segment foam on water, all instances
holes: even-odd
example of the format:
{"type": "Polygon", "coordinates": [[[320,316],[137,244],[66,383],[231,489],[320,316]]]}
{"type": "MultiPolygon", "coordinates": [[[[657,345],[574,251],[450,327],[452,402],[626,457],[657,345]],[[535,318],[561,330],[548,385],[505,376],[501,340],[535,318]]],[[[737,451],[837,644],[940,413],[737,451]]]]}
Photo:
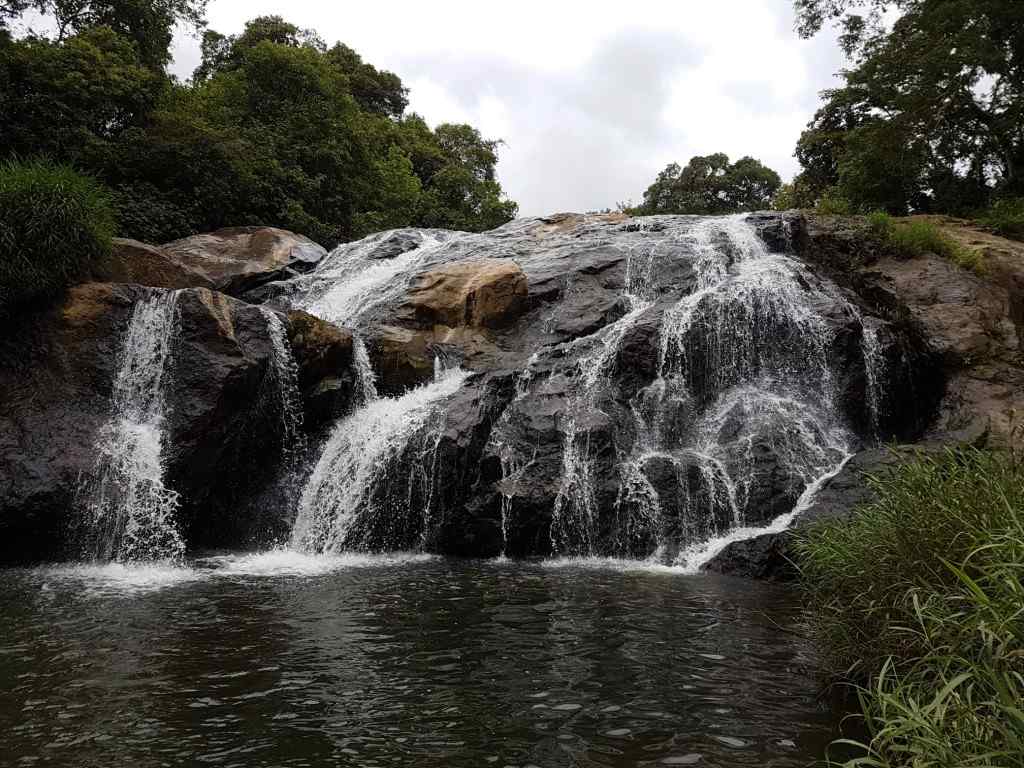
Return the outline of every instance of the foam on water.
{"type": "Polygon", "coordinates": [[[202,563],[213,565],[212,576],[223,577],[251,576],[258,577],[291,576],[311,577],[346,569],[393,567],[427,562],[437,557],[432,555],[414,552],[396,552],[384,554],[372,554],[351,552],[315,554],[286,548],[281,548],[253,554],[220,556],[206,559],[202,563]]]}
{"type": "Polygon", "coordinates": [[[128,595],[151,592],[202,579],[202,571],[181,565],[173,561],[155,562],[122,563],[118,562],[43,566],[32,571],[32,576],[40,581],[42,590],[48,590],[52,586],[73,587],[76,593],[94,597],[128,595]]]}

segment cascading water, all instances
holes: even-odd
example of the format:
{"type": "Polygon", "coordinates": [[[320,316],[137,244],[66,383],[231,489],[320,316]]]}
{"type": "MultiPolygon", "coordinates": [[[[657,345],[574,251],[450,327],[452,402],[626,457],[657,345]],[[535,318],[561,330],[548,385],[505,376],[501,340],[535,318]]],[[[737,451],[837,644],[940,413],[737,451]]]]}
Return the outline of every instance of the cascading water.
{"type": "Polygon", "coordinates": [[[292,536],[292,546],[308,551],[336,552],[348,549],[394,549],[406,545],[410,527],[418,527],[421,538],[426,535],[433,485],[438,435],[436,430],[428,430],[439,403],[459,389],[469,373],[458,369],[450,369],[442,372],[436,380],[396,398],[379,398],[367,404],[336,425],[303,492],[292,536]],[[398,468],[397,463],[407,457],[413,438],[421,439],[417,459],[398,468]]]}
{"type": "Polygon", "coordinates": [[[298,387],[298,368],[291,351],[284,324],[278,315],[272,311],[264,309],[263,314],[267,322],[268,331],[271,339],[273,355],[271,359],[270,374],[270,389],[273,399],[272,407],[278,414],[284,464],[289,467],[295,464],[305,452],[306,443],[303,431],[303,409],[298,387]]]}
{"type": "Polygon", "coordinates": [[[144,561],[181,558],[184,546],[174,518],[179,505],[178,494],[164,485],[163,442],[164,399],[163,390],[177,319],[177,291],[157,294],[135,305],[120,353],[121,362],[111,397],[111,414],[96,440],[97,459],[93,471],[79,488],[79,498],[84,508],[86,554],[97,560],[144,561]]]}
{"type": "MultiPolygon", "coordinates": [[[[770,253],[742,216],[689,221],[672,234],[688,253],[694,273],[694,290],[662,314],[658,378],[631,402],[637,439],[620,459],[614,552],[625,555],[654,548],[654,558],[691,568],[696,546],[746,526],[752,513],[779,519],[851,454],[854,438],[835,409],[835,384],[828,358],[835,331],[817,307],[838,305],[855,317],[857,311],[833,289],[786,255],[770,253]],[[766,473],[784,477],[782,499],[757,496],[758,485],[766,473]]],[[[598,510],[588,424],[604,415],[598,395],[613,384],[611,374],[625,333],[651,305],[652,298],[644,278],[651,270],[651,258],[631,256],[625,293],[631,311],[604,330],[600,346],[580,364],[579,395],[571,407],[564,435],[563,474],[552,522],[552,542],[557,553],[597,555],[595,524],[598,510]]]]}

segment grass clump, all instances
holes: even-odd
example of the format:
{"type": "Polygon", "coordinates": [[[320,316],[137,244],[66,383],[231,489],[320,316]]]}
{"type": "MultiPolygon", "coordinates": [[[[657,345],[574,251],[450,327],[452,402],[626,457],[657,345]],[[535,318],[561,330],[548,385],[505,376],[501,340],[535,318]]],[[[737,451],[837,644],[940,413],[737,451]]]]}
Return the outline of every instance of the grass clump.
{"type": "Polygon", "coordinates": [[[0,164],[0,309],[0,317],[31,301],[52,296],[74,281],[87,275],[91,268],[109,256],[115,228],[114,208],[104,187],[89,177],[81,175],[69,167],[40,160],[8,161],[0,164]]]}
{"type": "Polygon", "coordinates": [[[933,253],[954,262],[963,268],[979,274],[984,274],[985,269],[982,252],[962,246],[943,231],[941,227],[931,221],[924,219],[897,220],[885,212],[878,211],[868,214],[866,218],[870,235],[877,241],[900,257],[907,258],[919,257],[927,253],[933,253]]]}
{"type": "Polygon", "coordinates": [[[1024,240],[1024,198],[1006,198],[998,201],[987,210],[980,218],[982,225],[1001,236],[1020,240],[1024,240]]]}
{"type": "Polygon", "coordinates": [[[826,524],[801,534],[796,545],[810,610],[811,624],[836,674],[856,682],[870,739],[863,756],[849,761],[847,766],[1024,766],[1024,462],[1014,452],[959,449],[936,456],[919,455],[891,472],[870,480],[876,499],[847,521],[826,524]]]}

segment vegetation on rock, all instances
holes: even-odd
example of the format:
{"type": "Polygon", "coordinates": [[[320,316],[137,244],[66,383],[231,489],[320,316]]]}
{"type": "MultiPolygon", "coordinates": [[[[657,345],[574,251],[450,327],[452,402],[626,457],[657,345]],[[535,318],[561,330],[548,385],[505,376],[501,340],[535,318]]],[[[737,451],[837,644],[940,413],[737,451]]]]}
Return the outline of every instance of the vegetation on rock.
{"type": "Polygon", "coordinates": [[[76,172],[67,166],[35,160],[26,162],[8,161],[0,163],[0,265],[0,316],[32,300],[54,295],[74,281],[101,267],[110,253],[115,224],[113,207],[106,191],[94,180],[76,172]]]}
{"type": "Polygon", "coordinates": [[[848,519],[811,528],[798,535],[797,550],[814,633],[821,640],[834,673],[860,684],[858,689],[870,737],[865,756],[847,764],[878,766],[1019,765],[1024,756],[1024,587],[1024,457],[1014,452],[963,448],[932,455],[923,454],[869,481],[876,497],[848,519]]]}

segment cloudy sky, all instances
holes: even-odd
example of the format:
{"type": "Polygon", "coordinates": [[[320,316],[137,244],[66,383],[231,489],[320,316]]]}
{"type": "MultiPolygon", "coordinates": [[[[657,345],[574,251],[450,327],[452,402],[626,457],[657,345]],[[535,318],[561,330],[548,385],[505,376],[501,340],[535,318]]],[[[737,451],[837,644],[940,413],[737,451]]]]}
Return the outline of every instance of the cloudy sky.
{"type": "MultiPolygon", "coordinates": [[[[749,153],[790,179],[797,167],[791,151],[799,134],[816,107],[819,91],[832,85],[842,62],[831,35],[804,42],[794,34],[791,0],[675,0],[669,3],[628,0],[613,3],[522,0],[510,5],[463,1],[342,3],[319,0],[210,0],[207,13],[211,29],[234,34],[253,16],[277,13],[299,26],[316,29],[329,44],[341,39],[375,66],[396,72],[410,90],[410,107],[433,124],[450,121],[473,123],[488,137],[504,139],[497,173],[508,195],[519,202],[521,215],[600,209],[627,200],[638,201],[659,170],[672,161],[684,163],[693,155],[723,151],[734,159],[749,153]]],[[[186,79],[199,61],[199,41],[183,33],[175,40],[173,72],[186,79]]]]}

